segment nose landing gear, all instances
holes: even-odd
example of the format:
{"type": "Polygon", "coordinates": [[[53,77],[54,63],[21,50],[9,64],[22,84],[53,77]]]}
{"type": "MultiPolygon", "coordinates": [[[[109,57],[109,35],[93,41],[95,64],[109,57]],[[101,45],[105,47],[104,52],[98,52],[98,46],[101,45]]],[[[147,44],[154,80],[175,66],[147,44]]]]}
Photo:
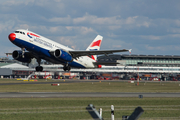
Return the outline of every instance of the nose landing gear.
{"type": "Polygon", "coordinates": [[[41,65],[40,67],[41,59],[37,59],[38,65],[36,68],[37,73],[38,72],[42,72],[43,71],[43,67],[41,65]]]}

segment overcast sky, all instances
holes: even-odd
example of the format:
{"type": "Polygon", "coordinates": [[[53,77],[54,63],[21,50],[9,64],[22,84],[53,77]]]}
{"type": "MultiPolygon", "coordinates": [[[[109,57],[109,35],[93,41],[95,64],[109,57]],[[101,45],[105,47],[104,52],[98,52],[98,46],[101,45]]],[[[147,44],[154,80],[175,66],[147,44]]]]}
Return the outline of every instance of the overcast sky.
{"type": "MultiPolygon", "coordinates": [[[[8,35],[18,29],[28,29],[43,36],[70,47],[76,50],[85,50],[92,41],[98,34],[104,36],[103,41],[101,46],[101,50],[110,49],[132,49],[132,54],[157,55],[180,55],[180,0],[0,0],[0,49],[1,47],[0,57],[5,57],[4,53],[19,49],[8,40],[8,35]]],[[[126,52],[121,54],[130,54],[126,52]]]]}

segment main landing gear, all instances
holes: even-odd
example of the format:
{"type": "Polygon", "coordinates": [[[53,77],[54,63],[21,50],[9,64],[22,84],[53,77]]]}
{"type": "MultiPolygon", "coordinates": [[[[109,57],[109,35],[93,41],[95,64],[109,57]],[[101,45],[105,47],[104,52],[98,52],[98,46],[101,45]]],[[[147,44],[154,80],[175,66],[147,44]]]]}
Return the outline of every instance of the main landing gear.
{"type": "Polygon", "coordinates": [[[42,72],[43,71],[43,67],[41,65],[40,67],[41,59],[37,59],[38,65],[36,68],[37,73],[38,72],[42,72]]]}
{"type": "Polygon", "coordinates": [[[42,72],[43,71],[43,67],[41,66],[37,66],[36,69],[37,72],[42,72]]]}
{"type": "MultiPolygon", "coordinates": [[[[36,69],[36,72],[42,72],[43,71],[43,67],[41,65],[40,67],[41,59],[37,59],[38,65],[35,69],[36,69]]],[[[67,64],[65,64],[63,68],[64,71],[70,71],[71,69],[71,67],[67,64]]]]}
{"type": "Polygon", "coordinates": [[[70,71],[71,67],[67,64],[65,66],[64,64],[63,70],[66,71],[70,71]]]}

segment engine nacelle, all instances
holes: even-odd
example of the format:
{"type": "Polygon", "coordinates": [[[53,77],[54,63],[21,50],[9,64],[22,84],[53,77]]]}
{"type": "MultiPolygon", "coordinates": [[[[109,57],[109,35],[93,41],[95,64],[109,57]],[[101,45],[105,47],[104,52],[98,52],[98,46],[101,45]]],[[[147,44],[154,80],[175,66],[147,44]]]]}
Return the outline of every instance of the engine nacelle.
{"type": "Polygon", "coordinates": [[[14,51],[13,51],[12,55],[14,59],[20,61],[20,62],[29,63],[31,62],[31,58],[29,57],[25,54],[24,53],[24,58],[22,54],[23,52],[20,50],[16,50],[14,51]]]}
{"type": "Polygon", "coordinates": [[[56,49],[54,53],[54,56],[59,59],[70,62],[74,61],[73,60],[73,59],[71,55],[65,51],[61,49],[56,49]]]}

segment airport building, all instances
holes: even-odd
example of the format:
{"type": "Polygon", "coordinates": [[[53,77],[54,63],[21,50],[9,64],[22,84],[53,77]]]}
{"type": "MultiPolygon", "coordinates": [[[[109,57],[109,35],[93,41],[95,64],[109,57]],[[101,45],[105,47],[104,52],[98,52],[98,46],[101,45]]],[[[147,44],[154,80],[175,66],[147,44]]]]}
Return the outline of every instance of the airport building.
{"type": "Polygon", "coordinates": [[[104,56],[100,56],[98,57],[98,61],[103,62],[117,62],[121,63],[113,66],[102,66],[102,68],[90,69],[80,69],[72,68],[70,72],[64,72],[62,68],[63,68],[63,66],[58,64],[52,64],[48,63],[48,65],[43,62],[42,65],[44,68],[45,72],[39,73],[35,73],[35,68],[34,70],[35,64],[33,60],[33,65],[28,65],[30,66],[23,65],[18,62],[11,62],[13,61],[7,59],[3,59],[0,63],[0,74],[1,78],[12,78],[27,77],[31,74],[32,75],[41,75],[41,78],[45,78],[51,74],[52,78],[59,79],[66,78],[87,79],[102,79],[100,80],[107,79],[105,80],[112,79],[123,79],[121,80],[128,79],[126,80],[132,79],[136,80],[139,76],[142,80],[152,80],[156,78],[156,79],[161,80],[172,80],[179,81],[180,79],[180,56],[172,56],[164,55],[166,56],[158,55],[121,55],[113,54],[115,55],[104,56]]]}
{"type": "Polygon", "coordinates": [[[116,61],[120,63],[119,65],[130,66],[149,66],[154,67],[152,66],[157,67],[180,67],[180,56],[176,56],[172,55],[173,56],[167,55],[110,55],[108,56],[100,56],[98,57],[98,61],[105,62],[110,61],[114,62],[116,61]]]}

